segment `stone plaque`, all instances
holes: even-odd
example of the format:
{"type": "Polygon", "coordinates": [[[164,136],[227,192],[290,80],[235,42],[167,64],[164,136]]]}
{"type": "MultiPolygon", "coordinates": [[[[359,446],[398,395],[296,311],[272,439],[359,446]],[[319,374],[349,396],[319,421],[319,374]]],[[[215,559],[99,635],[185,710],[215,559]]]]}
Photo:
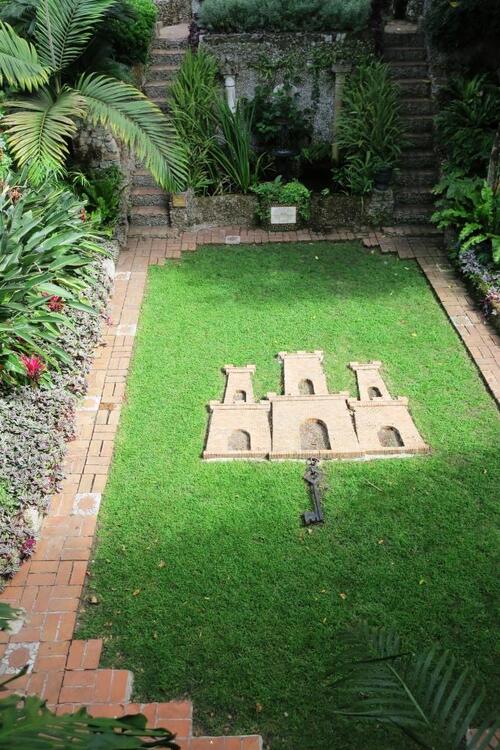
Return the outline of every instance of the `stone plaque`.
{"type": "Polygon", "coordinates": [[[271,224],[277,224],[281,225],[290,224],[297,224],[297,208],[294,206],[271,206],[271,224]]]}

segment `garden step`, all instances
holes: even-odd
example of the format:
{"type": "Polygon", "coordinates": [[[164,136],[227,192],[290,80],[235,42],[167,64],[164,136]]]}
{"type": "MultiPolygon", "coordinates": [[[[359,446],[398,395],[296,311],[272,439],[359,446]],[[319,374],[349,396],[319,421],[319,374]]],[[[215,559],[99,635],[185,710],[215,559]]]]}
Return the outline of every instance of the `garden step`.
{"type": "Polygon", "coordinates": [[[400,61],[415,62],[419,62],[426,63],[426,51],[424,47],[413,47],[399,46],[397,47],[388,47],[384,52],[384,58],[386,62],[400,61]]]}
{"type": "Polygon", "coordinates": [[[405,165],[410,168],[423,168],[428,167],[430,168],[435,166],[437,157],[433,150],[423,150],[412,146],[404,149],[402,159],[405,165]]]}
{"type": "Polygon", "coordinates": [[[152,102],[166,115],[169,111],[169,106],[166,100],[166,91],[164,95],[162,95],[153,97],[149,97],[152,102]]]}
{"type": "Polygon", "coordinates": [[[146,95],[153,100],[155,100],[166,96],[172,82],[172,80],[164,79],[160,80],[156,80],[146,84],[144,88],[146,95]]]}
{"type": "Polygon", "coordinates": [[[158,64],[162,65],[164,64],[181,65],[185,55],[185,50],[181,49],[159,48],[151,49],[150,56],[150,60],[151,64],[158,64]]]}
{"type": "Polygon", "coordinates": [[[434,119],[432,115],[414,115],[403,115],[402,117],[403,123],[407,132],[410,136],[414,133],[433,133],[434,119]]]}
{"type": "Polygon", "coordinates": [[[139,224],[132,224],[129,228],[128,237],[133,238],[148,239],[152,238],[157,239],[178,239],[178,230],[175,229],[168,225],[159,225],[151,226],[139,224]]]}
{"type": "Polygon", "coordinates": [[[158,206],[135,206],[132,207],[130,216],[132,224],[147,226],[154,226],[169,225],[169,215],[166,207],[158,206]]]}
{"type": "Polygon", "coordinates": [[[417,150],[431,152],[432,154],[433,136],[432,132],[411,132],[411,129],[406,135],[408,142],[407,146],[402,150],[417,150]]]}
{"type": "Polygon", "coordinates": [[[139,169],[134,172],[132,179],[132,183],[134,187],[156,187],[156,182],[149,171],[145,169],[139,169]]]}
{"type": "Polygon", "coordinates": [[[431,188],[425,188],[417,187],[412,189],[398,190],[397,189],[395,197],[397,205],[422,205],[427,204],[433,206],[435,199],[431,188]]]}
{"type": "Polygon", "coordinates": [[[426,204],[409,206],[404,205],[400,206],[396,204],[394,212],[394,221],[399,224],[428,224],[433,211],[431,206],[426,204]]]}
{"type": "Polygon", "coordinates": [[[149,84],[150,83],[160,80],[168,80],[169,82],[175,78],[179,70],[179,66],[174,64],[155,64],[149,67],[147,78],[149,84]]]}
{"type": "Polygon", "coordinates": [[[426,62],[420,62],[398,61],[398,62],[389,62],[389,72],[392,77],[398,79],[405,79],[426,78],[428,75],[428,66],[426,62]]]}
{"type": "Polygon", "coordinates": [[[403,78],[401,79],[396,79],[395,82],[399,88],[404,98],[405,97],[429,97],[431,93],[431,84],[430,80],[423,78],[403,78]]]}
{"type": "Polygon", "coordinates": [[[397,175],[395,180],[397,185],[414,189],[418,187],[433,187],[438,180],[438,169],[410,169],[403,168],[397,175]]]}
{"type": "Polygon", "coordinates": [[[131,191],[131,202],[133,206],[157,206],[168,207],[168,196],[161,188],[154,186],[134,186],[131,191]]]}
{"type": "Polygon", "coordinates": [[[435,109],[435,105],[431,98],[402,98],[400,102],[401,111],[403,115],[408,115],[412,114],[419,115],[429,115],[434,113],[435,109]]]}
{"type": "Polygon", "coordinates": [[[390,32],[386,31],[384,34],[384,44],[385,48],[392,47],[417,47],[422,48],[424,45],[424,34],[417,32],[390,32]]]}

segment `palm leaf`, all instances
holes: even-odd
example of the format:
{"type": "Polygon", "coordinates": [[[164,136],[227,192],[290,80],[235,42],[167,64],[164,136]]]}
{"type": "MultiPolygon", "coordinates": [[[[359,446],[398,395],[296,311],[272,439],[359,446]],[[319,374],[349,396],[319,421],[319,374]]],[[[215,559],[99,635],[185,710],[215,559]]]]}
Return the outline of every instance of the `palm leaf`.
{"type": "Polygon", "coordinates": [[[63,69],[80,56],[95,33],[95,28],[109,9],[117,0],[40,0],[36,14],[35,39],[41,60],[55,71],[63,69]]]}
{"type": "Polygon", "coordinates": [[[39,61],[35,47],[27,41],[18,36],[12,27],[6,23],[0,22],[0,86],[5,82],[10,86],[30,91],[47,82],[48,78],[48,70],[39,61]]]}
{"type": "Polygon", "coordinates": [[[187,160],[185,150],[172,126],[159,109],[134,87],[117,80],[101,75],[90,74],[82,76],[75,86],[84,98],[87,106],[87,119],[95,125],[99,124],[110,129],[113,134],[133,149],[160,185],[167,190],[174,191],[181,189],[185,181],[187,160]]]}
{"type": "MultiPolygon", "coordinates": [[[[334,684],[347,692],[349,702],[335,713],[396,726],[422,747],[431,748],[438,747],[442,750],[456,750],[461,747],[468,728],[474,724],[484,699],[484,690],[478,690],[467,669],[457,674],[456,661],[449,653],[434,647],[419,654],[401,654],[399,641],[392,630],[372,629],[365,625],[355,631],[354,641],[359,655],[359,642],[364,640],[366,655],[350,662],[345,676],[334,684]]],[[[481,733],[490,729],[488,724],[482,728],[481,733]]]]}
{"type": "Polygon", "coordinates": [[[5,117],[3,122],[7,127],[6,134],[9,146],[19,166],[27,166],[29,178],[36,184],[40,184],[50,173],[62,174],[64,168],[64,164],[68,151],[68,142],[77,129],[75,119],[84,115],[85,102],[78,93],[68,88],[63,88],[55,99],[48,89],[41,90],[35,97],[6,102],[7,109],[21,110],[15,111],[5,117]]]}

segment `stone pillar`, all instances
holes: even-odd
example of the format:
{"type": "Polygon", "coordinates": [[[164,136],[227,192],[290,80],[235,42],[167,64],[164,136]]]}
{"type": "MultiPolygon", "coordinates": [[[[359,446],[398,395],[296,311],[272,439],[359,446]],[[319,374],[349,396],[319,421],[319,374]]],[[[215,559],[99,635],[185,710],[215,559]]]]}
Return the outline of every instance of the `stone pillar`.
{"type": "Polygon", "coordinates": [[[225,84],[226,98],[229,109],[235,114],[237,106],[236,89],[236,84],[235,77],[232,73],[224,75],[225,84]]]}
{"type": "Polygon", "coordinates": [[[340,115],[342,108],[343,91],[347,74],[351,71],[352,67],[350,64],[342,63],[337,63],[332,66],[332,71],[335,76],[334,110],[333,129],[332,158],[334,163],[338,162],[339,154],[339,149],[336,140],[338,119],[340,115]]]}

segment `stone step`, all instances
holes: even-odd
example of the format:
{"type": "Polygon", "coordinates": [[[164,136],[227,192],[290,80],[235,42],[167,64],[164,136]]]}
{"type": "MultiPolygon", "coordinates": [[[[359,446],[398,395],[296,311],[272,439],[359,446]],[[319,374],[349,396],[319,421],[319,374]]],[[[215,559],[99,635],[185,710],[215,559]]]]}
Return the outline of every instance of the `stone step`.
{"type": "Polygon", "coordinates": [[[415,32],[391,32],[385,31],[383,40],[385,48],[392,47],[415,47],[424,48],[425,41],[423,33],[415,32]]]}
{"type": "Polygon", "coordinates": [[[428,98],[401,98],[400,105],[402,114],[407,115],[432,115],[435,111],[435,105],[432,99],[428,98]]]}
{"type": "Polygon", "coordinates": [[[397,47],[389,47],[384,50],[384,60],[387,62],[398,62],[400,61],[426,63],[427,62],[426,51],[424,47],[410,47],[401,46],[397,47]]]}
{"type": "Polygon", "coordinates": [[[398,61],[398,62],[389,62],[389,71],[391,76],[397,80],[411,78],[411,79],[420,78],[426,78],[428,75],[428,66],[425,61],[421,62],[398,61]]]}
{"type": "Polygon", "coordinates": [[[164,95],[162,95],[153,97],[149,97],[152,102],[163,112],[163,114],[167,115],[169,111],[169,106],[166,100],[166,91],[164,95]]]}
{"type": "Polygon", "coordinates": [[[175,229],[168,225],[159,225],[151,226],[139,224],[132,224],[129,229],[128,236],[129,238],[142,239],[178,239],[179,233],[177,229],[175,229]]]}
{"type": "Polygon", "coordinates": [[[170,87],[172,81],[167,79],[163,79],[159,80],[156,80],[148,83],[144,86],[144,90],[147,96],[154,101],[162,98],[165,98],[170,87]]]}
{"type": "Polygon", "coordinates": [[[430,115],[404,115],[403,113],[402,119],[405,129],[409,137],[411,137],[416,133],[433,133],[434,125],[434,118],[430,115]]]}
{"type": "Polygon", "coordinates": [[[131,223],[142,226],[169,226],[169,214],[167,208],[163,206],[133,206],[130,215],[131,223]]]}
{"type": "Polygon", "coordinates": [[[423,188],[417,187],[413,189],[395,190],[395,200],[397,205],[405,205],[409,206],[416,205],[434,205],[435,197],[432,192],[432,188],[423,188]]]}
{"type": "Polygon", "coordinates": [[[188,40],[187,36],[185,37],[176,39],[157,37],[153,40],[152,49],[155,50],[163,49],[178,50],[186,50],[188,46],[188,40]]]}
{"type": "Polygon", "coordinates": [[[134,173],[132,178],[132,182],[133,186],[140,187],[156,187],[156,183],[154,179],[148,170],[144,169],[137,169],[134,173]]]}
{"type": "Polygon", "coordinates": [[[412,169],[402,168],[396,176],[396,185],[414,189],[418,187],[424,188],[433,187],[438,180],[438,169],[412,169]]]}
{"type": "Polygon", "coordinates": [[[132,206],[160,206],[164,208],[168,208],[168,195],[160,188],[154,185],[155,186],[134,186],[131,191],[131,200],[132,206]]]}
{"type": "MultiPolygon", "coordinates": [[[[435,242],[439,240],[442,244],[443,238],[443,232],[435,227],[435,225],[428,223],[430,224],[417,224],[413,225],[409,224],[405,224],[404,236],[407,237],[430,238],[435,242]]],[[[400,236],[401,232],[398,227],[388,227],[384,226],[381,231],[390,236],[400,236]]]]}
{"type": "Polygon", "coordinates": [[[165,80],[172,81],[176,76],[179,70],[179,66],[175,64],[161,64],[155,63],[149,67],[147,77],[148,83],[160,80],[165,80]]]}
{"type": "Polygon", "coordinates": [[[400,206],[396,204],[394,212],[394,221],[398,224],[429,224],[433,210],[431,206],[427,205],[400,206]]]}
{"type": "Polygon", "coordinates": [[[401,79],[396,79],[395,82],[399,88],[403,97],[409,97],[413,98],[422,97],[430,97],[431,91],[431,84],[430,80],[423,78],[403,78],[401,79]]]}
{"type": "Polygon", "coordinates": [[[409,147],[403,149],[402,161],[408,168],[430,168],[435,167],[437,160],[436,154],[431,150],[424,150],[417,148],[409,147]]]}
{"type": "Polygon", "coordinates": [[[186,50],[177,48],[172,49],[168,48],[153,48],[150,53],[150,60],[151,64],[157,64],[162,65],[166,64],[177,65],[182,65],[186,50]]]}
{"type": "Polygon", "coordinates": [[[433,146],[433,132],[407,132],[406,135],[408,142],[407,149],[413,149],[418,150],[431,151],[433,146]]]}

